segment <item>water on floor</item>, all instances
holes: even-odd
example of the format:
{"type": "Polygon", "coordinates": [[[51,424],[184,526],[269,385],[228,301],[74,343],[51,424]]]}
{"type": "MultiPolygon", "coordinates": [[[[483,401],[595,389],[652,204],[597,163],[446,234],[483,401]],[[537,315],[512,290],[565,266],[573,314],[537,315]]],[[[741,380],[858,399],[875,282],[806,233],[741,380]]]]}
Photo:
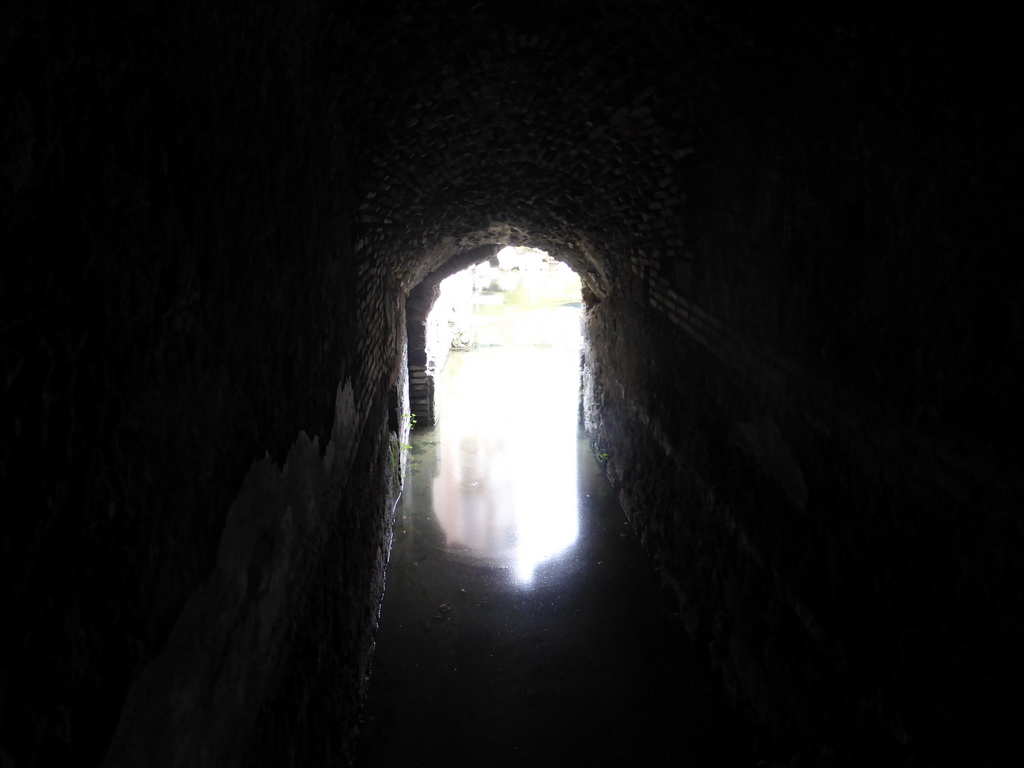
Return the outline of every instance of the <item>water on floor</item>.
{"type": "MultiPolygon", "coordinates": [[[[503,347],[484,345],[449,359],[439,426],[414,432],[404,495],[396,513],[395,534],[356,766],[362,768],[429,766],[750,766],[746,737],[727,710],[716,682],[696,659],[678,619],[673,599],[662,587],[577,423],[578,354],[562,345],[513,344],[503,347]]],[[[576,321],[567,315],[552,315],[542,324],[576,321]]]]}

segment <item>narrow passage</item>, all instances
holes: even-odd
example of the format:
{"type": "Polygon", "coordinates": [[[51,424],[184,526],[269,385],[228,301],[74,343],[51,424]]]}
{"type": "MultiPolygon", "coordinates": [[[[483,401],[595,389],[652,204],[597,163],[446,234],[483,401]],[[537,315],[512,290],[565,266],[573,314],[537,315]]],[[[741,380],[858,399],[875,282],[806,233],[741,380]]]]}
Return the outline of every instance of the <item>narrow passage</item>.
{"type": "Polygon", "coordinates": [[[414,430],[405,490],[398,514],[356,768],[431,766],[752,766],[745,731],[734,721],[710,672],[698,662],[678,618],[673,598],[661,585],[577,424],[578,358],[557,347],[519,344],[509,347],[487,346],[452,354],[437,428],[414,430]]]}

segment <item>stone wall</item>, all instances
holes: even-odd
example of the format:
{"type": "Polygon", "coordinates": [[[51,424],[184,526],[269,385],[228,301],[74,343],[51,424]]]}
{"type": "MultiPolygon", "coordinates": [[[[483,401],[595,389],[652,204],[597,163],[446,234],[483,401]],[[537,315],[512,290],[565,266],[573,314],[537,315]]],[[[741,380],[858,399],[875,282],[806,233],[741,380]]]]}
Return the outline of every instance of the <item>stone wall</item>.
{"type": "Polygon", "coordinates": [[[382,578],[391,509],[388,392],[399,380],[405,309],[381,264],[356,270],[356,127],[345,115],[360,98],[342,61],[351,54],[352,32],[330,3],[105,4],[30,3],[5,4],[0,24],[2,285],[2,361],[0,584],[3,620],[0,678],[0,765],[233,765],[289,756],[300,762],[341,761],[353,728],[382,578]],[[324,99],[333,81],[339,97],[324,99]]]}
{"type": "Polygon", "coordinates": [[[1008,166],[1020,167],[1020,153],[992,154],[991,147],[1009,114],[990,88],[1002,47],[995,29],[967,25],[956,36],[895,13],[878,26],[796,28],[761,17],[741,33],[729,88],[701,95],[704,141],[696,145],[687,234],[692,251],[661,240],[632,254],[630,288],[591,308],[586,419],[625,508],[681,600],[691,631],[706,642],[733,698],[764,730],[764,738],[822,753],[824,743],[871,765],[911,759],[999,764],[1001,751],[1020,752],[1011,734],[1022,670],[1014,649],[1022,635],[1021,562],[1019,448],[1012,436],[1022,421],[1015,390],[1021,377],[1020,286],[1007,271],[1020,244],[1020,229],[980,179],[1001,188],[1008,166]]]}

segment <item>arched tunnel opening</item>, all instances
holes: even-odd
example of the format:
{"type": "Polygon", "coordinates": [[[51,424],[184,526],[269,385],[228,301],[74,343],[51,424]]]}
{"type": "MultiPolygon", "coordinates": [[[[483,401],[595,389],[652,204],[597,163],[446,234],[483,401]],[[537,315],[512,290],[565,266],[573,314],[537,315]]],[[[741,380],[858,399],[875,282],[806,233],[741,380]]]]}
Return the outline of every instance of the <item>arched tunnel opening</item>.
{"type": "Polygon", "coordinates": [[[738,13],[716,3],[622,2],[356,2],[107,4],[103,9],[14,0],[0,24],[0,403],[0,605],[0,765],[320,765],[350,760],[363,699],[402,468],[394,450],[411,414],[409,310],[449,271],[491,257],[497,244],[538,247],[571,266],[584,283],[583,423],[614,492],[731,706],[783,762],[994,766],[1019,751],[1024,530],[1020,524],[1024,297],[1013,267],[1021,247],[1021,101],[1001,83],[1017,67],[1011,20],[996,13],[922,14],[905,5],[810,9],[791,1],[738,13]]]}
{"type": "MultiPolygon", "coordinates": [[[[487,257],[470,266],[459,269],[464,260],[459,260],[425,279],[411,291],[406,303],[406,329],[408,341],[409,405],[419,424],[434,425],[440,417],[438,389],[453,350],[465,351],[484,346],[494,348],[559,346],[565,356],[578,358],[580,351],[580,309],[582,305],[579,277],[568,264],[555,260],[543,251],[526,247],[489,246],[474,252],[473,258],[487,257]]],[[[517,402],[513,392],[505,392],[510,403],[517,402]]],[[[501,380],[496,377],[491,385],[501,385],[501,380]]]]}
{"type": "Polygon", "coordinates": [[[402,496],[396,510],[384,592],[355,759],[360,766],[414,765],[442,760],[450,765],[661,763],[719,766],[750,762],[750,736],[730,713],[715,680],[688,640],[672,595],[662,586],[602,470],[608,455],[596,455],[581,427],[581,296],[578,275],[540,252],[505,247],[494,257],[444,279],[425,322],[410,312],[408,324],[426,328],[428,370],[438,417],[425,426],[418,419],[408,439],[402,496]]]}
{"type": "Polygon", "coordinates": [[[581,364],[581,309],[580,280],[567,266],[534,249],[505,247],[486,261],[445,278],[426,320],[409,319],[426,330],[432,400],[425,404],[426,419],[415,414],[403,469],[413,476],[420,495],[405,493],[398,519],[415,514],[436,528],[438,548],[464,554],[528,587],[539,564],[574,544],[579,526],[577,466],[580,440],[581,364]]]}

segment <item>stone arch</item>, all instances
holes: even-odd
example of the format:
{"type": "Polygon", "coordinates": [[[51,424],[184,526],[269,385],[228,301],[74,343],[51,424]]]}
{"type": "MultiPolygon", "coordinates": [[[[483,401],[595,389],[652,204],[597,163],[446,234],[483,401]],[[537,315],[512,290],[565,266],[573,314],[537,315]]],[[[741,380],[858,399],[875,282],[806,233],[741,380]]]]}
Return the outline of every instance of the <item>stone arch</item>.
{"type": "MultiPolygon", "coordinates": [[[[486,244],[467,248],[449,257],[442,265],[425,275],[409,292],[405,301],[410,406],[418,421],[427,424],[434,424],[438,417],[434,388],[435,384],[433,374],[429,369],[427,356],[426,321],[437,300],[441,282],[451,275],[492,258],[511,240],[511,227],[494,229],[506,239],[499,244],[486,244]]],[[[563,247],[558,251],[545,251],[577,270],[585,263],[573,246],[563,247]]],[[[602,286],[597,270],[591,267],[582,280],[587,303],[593,303],[599,300],[591,285],[602,286]]],[[[542,250],[538,243],[549,244],[549,239],[542,236],[514,238],[520,243],[542,250]]]]}

